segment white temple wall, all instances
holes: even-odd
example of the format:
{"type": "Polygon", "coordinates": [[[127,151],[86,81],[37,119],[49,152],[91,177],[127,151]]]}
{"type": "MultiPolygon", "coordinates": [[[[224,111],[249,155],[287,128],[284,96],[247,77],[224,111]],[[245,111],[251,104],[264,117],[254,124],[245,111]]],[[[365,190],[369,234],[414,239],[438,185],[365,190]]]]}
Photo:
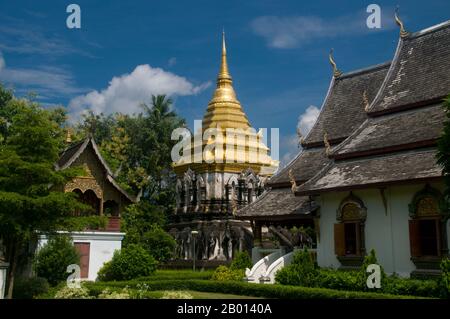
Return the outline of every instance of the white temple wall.
{"type": "MultiPolygon", "coordinates": [[[[378,261],[387,273],[396,273],[404,277],[408,277],[415,267],[410,258],[409,225],[409,205],[416,193],[424,188],[425,184],[414,184],[410,185],[388,187],[384,190],[387,206],[386,210],[379,189],[356,190],[352,193],[362,200],[367,209],[367,218],[365,224],[365,242],[366,252],[369,253],[371,249],[375,250],[378,261]]],[[[340,263],[336,257],[334,249],[334,224],[338,222],[336,218],[336,212],[342,200],[350,194],[346,192],[336,192],[323,194],[317,200],[321,205],[320,228],[320,241],[317,248],[317,260],[320,267],[340,268],[340,263]]],[[[432,187],[443,191],[443,183],[430,183],[432,187]]],[[[449,224],[447,224],[447,233],[449,233],[449,224]]]]}
{"type": "MultiPolygon", "coordinates": [[[[111,260],[115,251],[121,249],[121,246],[125,233],[115,232],[85,231],[83,232],[73,232],[69,234],[74,243],[88,243],[90,247],[89,252],[89,268],[87,280],[93,281],[96,280],[98,272],[103,266],[107,262],[111,260]]],[[[48,242],[48,237],[44,235],[39,236],[38,250],[48,242]]],[[[67,232],[57,232],[63,234],[67,234],[67,232]]]]}

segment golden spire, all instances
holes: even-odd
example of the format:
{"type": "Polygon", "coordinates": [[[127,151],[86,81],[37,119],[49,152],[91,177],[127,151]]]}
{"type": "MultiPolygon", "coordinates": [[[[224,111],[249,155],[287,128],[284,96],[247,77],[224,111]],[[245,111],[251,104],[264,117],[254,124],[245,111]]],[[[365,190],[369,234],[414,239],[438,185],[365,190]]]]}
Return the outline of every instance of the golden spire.
{"type": "MultiPolygon", "coordinates": [[[[250,168],[262,176],[272,176],[279,164],[279,160],[273,160],[270,155],[270,149],[265,145],[261,129],[258,133],[251,126],[236,96],[232,83],[232,78],[228,68],[225,35],[223,31],[222,37],[221,62],[217,78],[217,84],[202,121],[202,132],[194,132],[201,142],[202,148],[208,146],[201,164],[198,169],[206,171],[223,171],[235,173],[250,168]],[[205,142],[204,132],[211,128],[209,137],[205,142]]],[[[179,175],[183,172],[192,164],[190,155],[173,164],[175,171],[179,175]]],[[[191,144],[191,149],[196,148],[195,142],[191,144]]],[[[236,211],[239,207],[232,207],[232,211],[236,211]]]]}
{"type": "Polygon", "coordinates": [[[226,42],[225,41],[225,33],[223,30],[222,35],[222,54],[220,71],[219,72],[217,82],[218,80],[218,83],[222,81],[231,81],[232,79],[230,74],[229,74],[227,62],[226,42]]]}
{"type": "Polygon", "coordinates": [[[226,44],[224,31],[222,34],[222,44],[221,63],[217,79],[217,86],[212,98],[208,105],[207,111],[203,119],[203,129],[220,126],[222,128],[239,128],[246,129],[250,127],[247,117],[243,111],[240,103],[237,99],[236,94],[232,85],[232,78],[228,69],[226,44]]]}
{"type": "Polygon", "coordinates": [[[407,37],[410,34],[405,30],[404,25],[402,21],[399,16],[399,7],[397,6],[395,10],[395,20],[397,24],[400,28],[400,37],[403,38],[407,37]]]}
{"type": "Polygon", "coordinates": [[[333,57],[333,49],[331,49],[329,55],[329,59],[331,66],[332,64],[333,70],[333,75],[334,77],[338,77],[342,75],[342,72],[338,69],[333,57]]]}

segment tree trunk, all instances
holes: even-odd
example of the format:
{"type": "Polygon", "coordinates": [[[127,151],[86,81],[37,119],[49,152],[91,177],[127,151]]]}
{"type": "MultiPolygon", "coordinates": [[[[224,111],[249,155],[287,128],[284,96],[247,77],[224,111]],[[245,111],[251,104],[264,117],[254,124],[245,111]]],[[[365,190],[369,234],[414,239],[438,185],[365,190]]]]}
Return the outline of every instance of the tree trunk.
{"type": "Polygon", "coordinates": [[[15,243],[11,245],[12,248],[10,256],[11,256],[10,261],[10,269],[8,277],[8,286],[7,299],[12,299],[13,295],[14,282],[16,269],[17,268],[18,254],[19,256],[18,247],[19,245],[15,243]]]}

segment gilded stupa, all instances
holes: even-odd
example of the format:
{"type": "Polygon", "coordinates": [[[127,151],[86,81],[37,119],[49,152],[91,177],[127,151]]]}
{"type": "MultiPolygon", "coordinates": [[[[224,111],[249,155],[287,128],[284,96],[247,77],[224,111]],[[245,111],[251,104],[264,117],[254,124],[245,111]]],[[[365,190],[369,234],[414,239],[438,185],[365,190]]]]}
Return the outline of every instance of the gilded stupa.
{"type": "Polygon", "coordinates": [[[205,114],[203,118],[201,130],[194,132],[194,137],[188,150],[173,166],[178,175],[185,172],[190,168],[198,172],[207,170],[224,171],[235,173],[250,168],[257,174],[261,174],[265,176],[271,176],[278,167],[279,161],[274,160],[269,156],[270,149],[264,144],[262,130],[258,132],[252,128],[248,119],[237,97],[232,84],[232,78],[228,69],[226,45],[224,33],[222,39],[222,51],[221,64],[217,79],[217,85],[212,98],[209,103],[205,114]],[[196,153],[200,160],[196,160],[194,153],[196,153]]]}
{"type": "Polygon", "coordinates": [[[200,128],[195,131],[180,159],[172,164],[177,175],[176,195],[177,199],[177,208],[171,219],[171,232],[178,242],[177,259],[182,260],[193,260],[193,250],[187,243],[192,243],[191,232],[198,231],[196,260],[230,260],[233,256],[234,252],[251,249],[252,230],[248,222],[236,220],[234,216],[238,209],[256,200],[262,193],[267,179],[272,176],[280,163],[269,156],[270,151],[264,142],[262,131],[257,132],[251,125],[236,95],[228,67],[225,37],[223,33],[221,63],[217,79],[217,84],[212,98],[209,103],[200,128]]]}

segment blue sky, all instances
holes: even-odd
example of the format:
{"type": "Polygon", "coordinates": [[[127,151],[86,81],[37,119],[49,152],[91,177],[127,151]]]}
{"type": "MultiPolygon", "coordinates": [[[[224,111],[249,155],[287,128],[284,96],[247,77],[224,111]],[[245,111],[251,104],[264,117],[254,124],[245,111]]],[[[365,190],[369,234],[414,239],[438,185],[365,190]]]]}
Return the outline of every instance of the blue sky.
{"type": "Polygon", "coordinates": [[[69,1],[10,1],[0,0],[0,81],[14,88],[18,96],[30,91],[36,91],[42,104],[64,104],[74,116],[86,108],[107,113],[118,111],[129,113],[138,110],[138,104],[149,100],[151,94],[166,93],[173,95],[176,110],[193,126],[193,119],[201,119],[213,91],[220,60],[220,39],[222,28],[226,31],[229,64],[237,94],[254,128],[280,128],[280,156],[284,163],[297,152],[295,133],[299,118],[303,114],[303,130],[311,125],[317,112],[312,106],[320,107],[330,81],[331,69],[327,59],[330,48],[334,48],[335,59],[340,69],[345,72],[391,60],[398,40],[398,29],[392,18],[395,6],[400,5],[400,13],[408,31],[416,31],[450,19],[450,2],[445,0],[411,1],[254,1],[94,1],[75,0],[69,1]],[[380,30],[368,29],[365,24],[367,16],[366,7],[372,3],[378,4],[382,11],[382,26],[380,30]],[[81,8],[81,29],[68,29],[66,25],[66,6],[76,2],[81,8]]]}

